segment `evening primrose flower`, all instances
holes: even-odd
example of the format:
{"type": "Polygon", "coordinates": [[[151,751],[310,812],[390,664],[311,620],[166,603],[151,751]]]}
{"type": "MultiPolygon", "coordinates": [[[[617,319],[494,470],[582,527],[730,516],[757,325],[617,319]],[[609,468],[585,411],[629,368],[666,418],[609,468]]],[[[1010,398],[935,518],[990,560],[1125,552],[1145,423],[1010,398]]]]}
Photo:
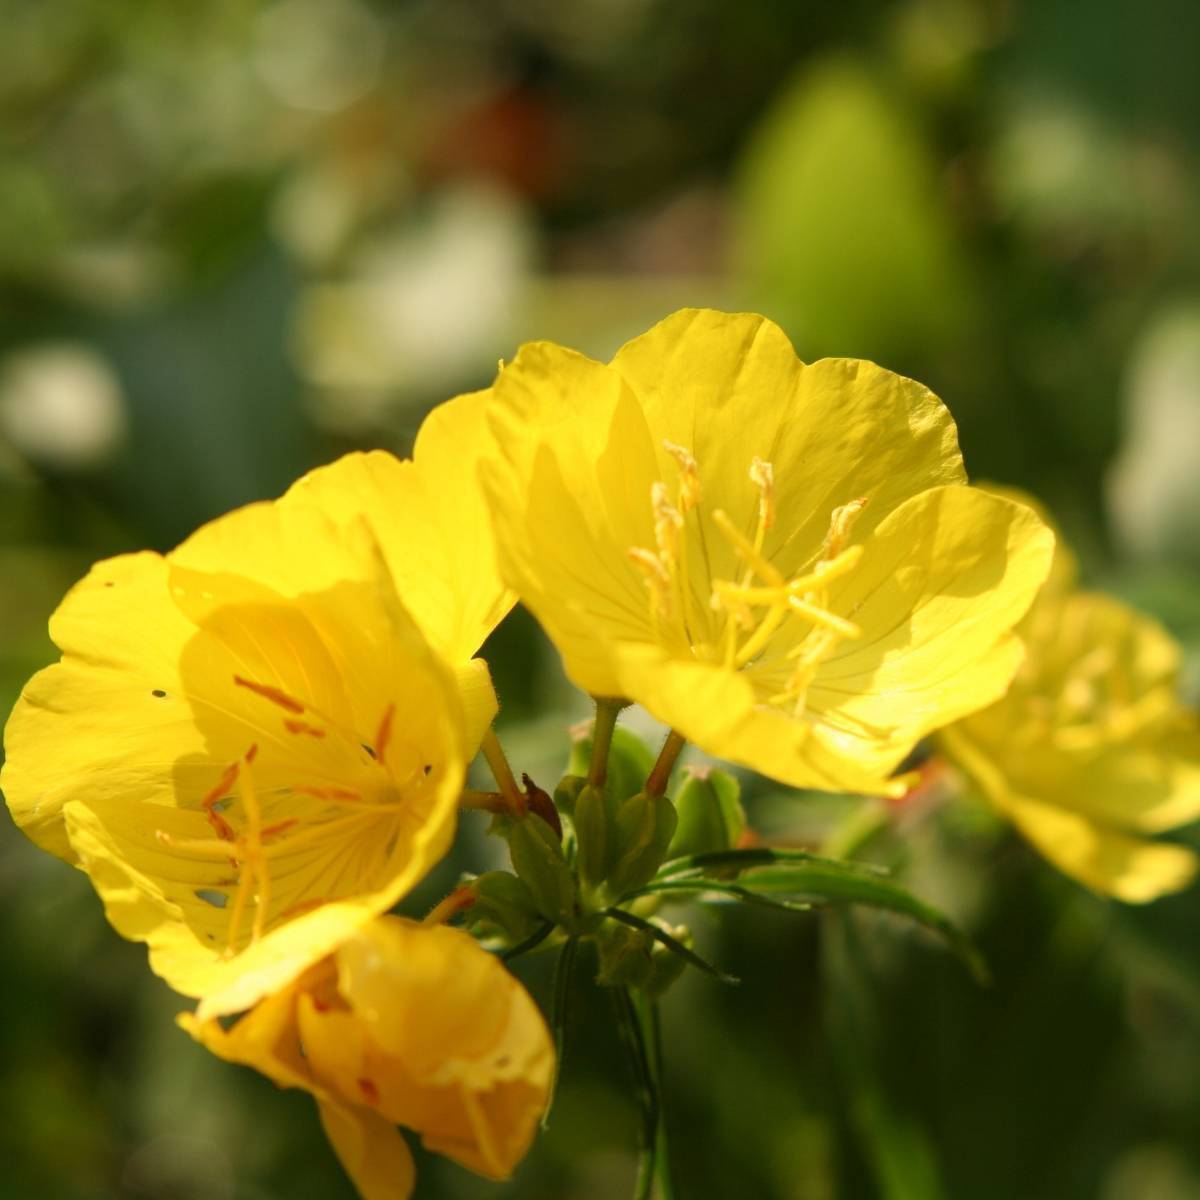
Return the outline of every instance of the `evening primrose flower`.
{"type": "Polygon", "coordinates": [[[88,871],[118,932],[149,944],[151,967],[179,992],[202,998],[206,1012],[241,1009],[406,893],[444,853],[452,836],[464,771],[497,707],[485,664],[470,657],[509,604],[480,524],[483,501],[471,496],[470,437],[459,437],[460,416],[480,400],[467,396],[437,411],[410,464],[380,454],[352,456],[310,475],[280,501],[249,506],[208,524],[166,557],[144,552],[102,562],[68,595],[50,623],[63,658],[28,684],[6,728],[3,785],[11,813],[33,841],[88,871]],[[447,437],[462,449],[461,469],[448,468],[447,437]],[[438,477],[453,495],[440,500],[433,484],[438,477]]]}
{"type": "Polygon", "coordinates": [[[443,926],[423,926],[397,917],[382,917],[358,930],[329,957],[260,1002],[231,1027],[183,1014],[179,1024],[220,1058],[256,1068],[282,1086],[302,1088],[314,1094],[326,1135],[365,1200],[399,1200],[412,1194],[415,1178],[412,1156],[396,1124],[417,1132],[426,1147],[492,1179],[506,1178],[527,1151],[548,1097],[554,1059],[550,1035],[535,1003],[498,960],[463,932],[443,926]]]}
{"type": "Polygon", "coordinates": [[[528,344],[499,372],[489,413],[498,449],[482,465],[491,498],[502,572],[555,641],[572,681],[595,695],[629,698],[708,751],[799,787],[895,793],[902,785],[887,778],[921,736],[1001,696],[1021,659],[1020,643],[1011,633],[1048,571],[1054,537],[1029,507],[968,487],[951,416],[923,386],[860,360],[832,359],[803,365],[783,333],[764,317],[685,309],[624,346],[607,366],[551,343],[528,344]]]}
{"type": "Polygon", "coordinates": [[[1200,721],[1180,703],[1178,688],[1180,648],[1157,622],[1108,596],[1077,590],[1075,563],[1060,542],[1052,577],[1018,629],[1028,649],[1026,658],[1005,698],[944,730],[938,738],[944,751],[1052,864],[1089,887],[1129,902],[1144,902],[1185,887],[1195,876],[1200,859],[1188,848],[1152,840],[1150,836],[1200,818],[1200,721]]]}

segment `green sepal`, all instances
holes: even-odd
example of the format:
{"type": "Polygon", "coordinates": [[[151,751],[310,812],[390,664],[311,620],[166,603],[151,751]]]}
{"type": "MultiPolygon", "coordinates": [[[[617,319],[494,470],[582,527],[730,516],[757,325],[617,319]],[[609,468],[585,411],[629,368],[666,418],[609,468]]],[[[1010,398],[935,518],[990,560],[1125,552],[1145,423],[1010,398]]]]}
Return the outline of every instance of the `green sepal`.
{"type": "Polygon", "coordinates": [[[465,913],[465,924],[479,936],[501,935],[510,942],[518,943],[530,937],[544,922],[528,884],[510,872],[497,870],[480,875],[470,883],[476,901],[465,913]]]}
{"type": "Polygon", "coordinates": [[[550,826],[534,813],[520,819],[498,818],[493,827],[507,839],[514,870],[527,887],[538,912],[548,920],[568,928],[572,926],[576,913],[575,885],[561,843],[550,826]]]}
{"type": "Polygon", "coordinates": [[[615,825],[610,800],[603,788],[587,785],[578,792],[573,819],[577,844],[577,863],[580,875],[585,884],[594,887],[603,882],[607,875],[615,840],[615,825]]]}
{"type": "Polygon", "coordinates": [[[678,823],[667,852],[668,858],[726,850],[735,846],[745,830],[746,820],[740,799],[740,785],[736,777],[726,771],[714,768],[688,776],[675,794],[674,802],[678,817],[678,823]]]}
{"type": "MultiPolygon", "coordinates": [[[[619,725],[614,729],[607,764],[606,789],[618,804],[641,790],[654,765],[656,754],[636,735],[619,725]]],[[[590,770],[592,753],[592,738],[590,734],[572,745],[566,774],[587,776],[590,770]]]]}
{"type": "Polygon", "coordinates": [[[559,811],[568,815],[573,816],[578,795],[587,782],[585,776],[574,774],[567,774],[560,781],[553,792],[553,802],[559,811]]]}
{"type": "Polygon", "coordinates": [[[616,849],[613,855],[614,863],[609,873],[609,884],[614,894],[621,894],[640,887],[654,877],[664,858],[676,828],[677,818],[674,806],[665,796],[652,796],[641,792],[626,800],[617,811],[615,821],[616,849]]]}

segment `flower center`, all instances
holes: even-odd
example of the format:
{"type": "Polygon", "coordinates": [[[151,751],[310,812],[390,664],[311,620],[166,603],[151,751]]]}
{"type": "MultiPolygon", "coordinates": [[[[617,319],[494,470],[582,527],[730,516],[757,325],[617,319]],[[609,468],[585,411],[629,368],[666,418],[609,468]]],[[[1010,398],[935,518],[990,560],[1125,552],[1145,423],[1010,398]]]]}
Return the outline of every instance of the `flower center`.
{"type": "Polygon", "coordinates": [[[653,482],[650,497],[654,520],[655,548],[631,547],[627,555],[644,576],[656,636],[664,640],[679,630],[696,658],[737,670],[746,669],[769,675],[774,682],[762,701],[802,716],[808,689],[819,665],[840,641],[861,636],[859,626],[829,610],[829,584],[852,571],[862,557],[862,545],[846,545],[855,521],[867,502],[865,496],[834,509],[823,545],[790,579],[765,554],[766,536],[777,521],[773,464],[756,456],[749,467],[749,479],[758,492],[757,521],[753,538],[747,537],[720,508],[704,514],[701,508],[702,487],[695,457],[684,448],[665,440],[663,445],[679,467],[679,483],[674,504],[664,481],[653,482]],[[689,568],[689,531],[703,547],[707,528],[714,528],[733,550],[743,569],[737,579],[710,579],[707,606],[718,620],[706,619],[695,594],[689,568]],[[766,653],[782,643],[788,646],[783,655],[766,653]]]}
{"type": "Polygon", "coordinates": [[[215,906],[230,909],[224,953],[229,958],[240,951],[247,914],[253,906],[249,942],[257,943],[270,923],[285,921],[330,901],[334,896],[310,899],[279,912],[272,912],[271,861],[311,843],[327,842],[330,854],[335,853],[336,839],[368,830],[382,817],[394,818],[412,810],[415,799],[412,790],[424,787],[433,765],[423,764],[405,770],[389,760],[393,729],[394,705],[388,704],[370,744],[314,707],[274,687],[235,676],[233,682],[285,711],[284,731],[298,738],[339,739],[351,747],[371,776],[366,787],[295,783],[283,790],[292,798],[307,801],[303,814],[265,823],[262,803],[252,768],[259,749],[254,743],[239,760],[228,766],[199,804],[215,834],[213,838],[182,838],[157,829],[156,840],[174,852],[205,860],[228,861],[235,874],[232,897],[217,889],[201,889],[196,894],[215,906]]]}

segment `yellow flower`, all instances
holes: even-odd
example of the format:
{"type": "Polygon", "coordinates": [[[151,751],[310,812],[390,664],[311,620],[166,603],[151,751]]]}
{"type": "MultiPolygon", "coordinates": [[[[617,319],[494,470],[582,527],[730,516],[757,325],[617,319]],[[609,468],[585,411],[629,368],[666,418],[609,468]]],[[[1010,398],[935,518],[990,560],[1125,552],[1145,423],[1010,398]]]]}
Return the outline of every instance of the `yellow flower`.
{"type": "Polygon", "coordinates": [[[1005,698],[951,726],[939,736],[944,751],[1049,861],[1085,885],[1129,902],[1145,902],[1188,885],[1200,862],[1188,848],[1152,841],[1149,836],[1200,818],[1200,722],[1181,705],[1178,692],[1180,648],[1158,623],[1110,597],[1075,589],[1075,563],[1061,543],[1050,580],[1017,630],[1026,642],[1027,657],[1005,698]]]}
{"type": "Polygon", "coordinates": [[[528,1149],[548,1096],[554,1056],[547,1026],[529,995],[501,964],[464,933],[444,926],[425,926],[385,916],[364,927],[303,976],[265,999],[227,1030],[217,1020],[201,1021],[185,1013],[179,1023],[220,1058],[254,1067],[285,1087],[305,1088],[315,1096],[326,1135],[365,1200],[397,1200],[412,1194],[414,1165],[397,1123],[418,1132],[425,1146],[495,1180],[507,1177],[528,1149]]]}
{"type": "Polygon", "coordinates": [[[1001,696],[1021,657],[1011,629],[1027,609],[1050,564],[1053,536],[1029,508],[967,487],[952,418],[926,388],[864,361],[837,359],[802,364],[780,329],[762,317],[690,309],[676,314],[622,348],[608,366],[547,342],[527,345],[497,377],[490,415],[499,450],[482,467],[496,523],[502,572],[557,644],[571,680],[593,694],[628,697],[705,749],[793,785],[895,793],[887,778],[920,736],[1001,696]]]}
{"type": "Polygon", "coordinates": [[[444,854],[452,835],[464,768],[496,710],[486,665],[470,657],[509,603],[496,571],[473,477],[472,441],[482,395],[455,400],[436,412],[410,464],[379,454],[351,456],[310,475],[279,501],[248,506],[205,526],[169,555],[131,554],[100,563],[66,598],[50,623],[63,660],[30,681],[7,726],[3,788],[14,818],[37,844],[87,869],[118,932],[149,944],[151,967],[181,993],[204,998],[205,1011],[236,1011],[323,954],[352,928],[393,905],[444,854]]]}

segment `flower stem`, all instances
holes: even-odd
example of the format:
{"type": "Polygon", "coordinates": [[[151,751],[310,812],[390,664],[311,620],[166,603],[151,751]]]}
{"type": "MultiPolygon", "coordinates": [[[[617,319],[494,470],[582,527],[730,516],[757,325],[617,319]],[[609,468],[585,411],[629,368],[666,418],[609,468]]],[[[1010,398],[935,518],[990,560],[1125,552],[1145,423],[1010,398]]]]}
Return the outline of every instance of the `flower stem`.
{"type": "Polygon", "coordinates": [[[645,785],[645,792],[651,796],[660,796],[664,794],[672,770],[685,744],[684,737],[672,729],[666,740],[645,785]]]}
{"type": "Polygon", "coordinates": [[[588,783],[595,787],[602,787],[606,781],[608,761],[615,725],[622,703],[611,699],[597,697],[591,757],[589,766],[588,783]]]}
{"type": "Polygon", "coordinates": [[[481,745],[482,752],[495,779],[510,815],[519,818],[524,816],[526,805],[508,761],[493,729],[489,728],[483,738],[481,745]]]}

